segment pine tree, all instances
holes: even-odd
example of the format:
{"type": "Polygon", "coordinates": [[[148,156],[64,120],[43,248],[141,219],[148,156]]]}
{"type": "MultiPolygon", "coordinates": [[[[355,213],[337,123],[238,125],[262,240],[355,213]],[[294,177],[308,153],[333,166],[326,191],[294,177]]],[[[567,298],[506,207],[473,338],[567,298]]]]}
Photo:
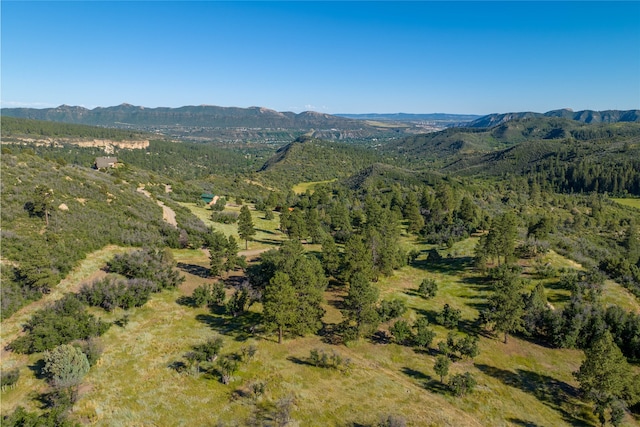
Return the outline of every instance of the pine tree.
{"type": "Polygon", "coordinates": [[[446,377],[448,374],[451,361],[446,355],[439,355],[436,359],[434,366],[434,370],[436,374],[440,377],[440,382],[443,383],[444,377],[446,377]]]}
{"type": "Polygon", "coordinates": [[[241,238],[245,241],[245,249],[248,249],[248,240],[251,240],[256,233],[252,219],[250,211],[247,205],[243,205],[240,211],[240,215],[238,217],[238,233],[241,238]]]}
{"type": "Polygon", "coordinates": [[[627,394],[627,392],[631,385],[632,373],[629,365],[621,351],[615,344],[609,331],[605,331],[600,338],[595,341],[590,348],[585,350],[586,359],[574,375],[579,382],[581,388],[586,394],[587,398],[595,403],[594,411],[598,416],[603,426],[606,421],[606,410],[610,411],[612,418],[620,419],[617,407],[627,394]]]}
{"type": "Polygon", "coordinates": [[[278,331],[278,342],[282,344],[284,330],[296,323],[297,317],[298,298],[294,287],[288,274],[278,271],[270,281],[265,290],[263,308],[263,316],[267,326],[275,327],[278,331]]]}
{"type": "Polygon", "coordinates": [[[376,308],[379,292],[378,288],[372,284],[361,272],[354,274],[349,284],[349,292],[345,299],[346,315],[356,323],[358,336],[363,332],[367,330],[373,329],[378,325],[379,317],[376,308]]]}

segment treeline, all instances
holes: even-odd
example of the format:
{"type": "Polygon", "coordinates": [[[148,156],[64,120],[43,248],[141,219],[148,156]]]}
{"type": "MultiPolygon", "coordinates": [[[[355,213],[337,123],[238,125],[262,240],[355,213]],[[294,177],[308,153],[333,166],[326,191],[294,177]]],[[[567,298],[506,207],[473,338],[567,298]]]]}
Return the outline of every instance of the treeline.
{"type": "Polygon", "coordinates": [[[543,162],[535,167],[535,169],[528,172],[535,180],[541,183],[549,183],[555,191],[566,193],[587,193],[591,192],[606,193],[614,195],[625,195],[629,194],[640,196],[640,160],[636,157],[631,155],[613,159],[606,158],[602,159],[587,159],[576,163],[572,161],[573,155],[570,151],[556,155],[553,159],[543,162]]]}
{"type": "Polygon", "coordinates": [[[116,141],[148,139],[148,135],[138,132],[101,127],[57,122],[26,119],[3,116],[1,117],[2,127],[1,134],[4,139],[21,136],[34,137],[48,137],[81,138],[108,139],[116,141]]]}

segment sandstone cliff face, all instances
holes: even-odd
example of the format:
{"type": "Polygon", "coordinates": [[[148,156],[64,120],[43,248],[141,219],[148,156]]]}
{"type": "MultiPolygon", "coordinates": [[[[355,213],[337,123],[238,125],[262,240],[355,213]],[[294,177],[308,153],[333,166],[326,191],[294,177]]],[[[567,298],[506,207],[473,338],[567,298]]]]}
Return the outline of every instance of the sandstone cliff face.
{"type": "Polygon", "coordinates": [[[70,138],[36,138],[14,137],[11,142],[40,145],[41,146],[52,146],[57,147],[69,144],[81,147],[87,147],[102,148],[108,155],[114,152],[115,148],[124,149],[146,149],[149,145],[149,140],[131,140],[117,141],[106,139],[92,139],[70,138]]]}

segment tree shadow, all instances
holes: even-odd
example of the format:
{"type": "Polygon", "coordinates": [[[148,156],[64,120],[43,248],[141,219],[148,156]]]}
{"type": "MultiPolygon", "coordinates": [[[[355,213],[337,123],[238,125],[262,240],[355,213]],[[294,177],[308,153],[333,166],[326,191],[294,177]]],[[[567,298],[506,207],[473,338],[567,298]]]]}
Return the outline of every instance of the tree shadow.
{"type": "Polygon", "coordinates": [[[260,313],[250,312],[246,312],[236,317],[217,314],[197,314],[195,319],[207,325],[221,334],[232,337],[237,341],[247,341],[248,339],[258,337],[257,332],[261,317],[260,313]]]}
{"type": "Polygon", "coordinates": [[[239,276],[233,275],[235,276],[229,276],[223,279],[221,279],[225,286],[236,288],[240,288],[244,283],[248,281],[247,277],[243,276],[239,276]]]}
{"type": "Polygon", "coordinates": [[[441,394],[449,394],[451,393],[447,385],[432,377],[424,373],[408,367],[403,367],[401,370],[404,374],[410,377],[419,382],[422,387],[431,392],[441,394]]]}
{"type": "Polygon", "coordinates": [[[314,367],[317,366],[307,360],[298,358],[299,357],[292,356],[288,356],[286,359],[296,364],[301,365],[310,366],[314,367]]]}
{"type": "Polygon", "coordinates": [[[196,264],[191,264],[179,262],[177,266],[180,270],[198,277],[205,278],[210,278],[210,269],[196,264]]]}
{"type": "Polygon", "coordinates": [[[391,341],[391,337],[387,332],[378,330],[372,335],[370,339],[372,343],[377,344],[389,344],[391,341]]]}
{"type": "Polygon", "coordinates": [[[457,273],[473,268],[474,258],[469,256],[464,256],[462,257],[456,257],[446,258],[444,257],[438,260],[429,260],[429,258],[425,259],[416,260],[410,263],[411,266],[419,269],[426,270],[443,274],[448,274],[457,273]]]}
{"type": "Polygon", "coordinates": [[[431,380],[431,377],[423,373],[412,368],[407,367],[403,367],[401,370],[404,374],[416,380],[422,381],[426,381],[431,380]]]}
{"type": "Polygon", "coordinates": [[[271,235],[282,235],[282,233],[270,230],[256,228],[255,230],[258,232],[259,232],[271,235]]]}
{"type": "Polygon", "coordinates": [[[40,379],[46,379],[45,374],[44,376],[43,371],[45,364],[45,363],[44,359],[40,359],[31,365],[28,365],[28,369],[32,371],[34,374],[35,378],[40,379]]]}
{"type": "Polygon", "coordinates": [[[529,427],[540,427],[539,424],[532,422],[516,418],[508,418],[507,421],[513,424],[518,426],[529,427]]]}
{"type": "Polygon", "coordinates": [[[196,308],[198,307],[195,303],[194,299],[192,297],[182,295],[184,296],[181,296],[176,299],[176,303],[179,305],[185,306],[191,308],[196,308]]]}
{"type": "Polygon", "coordinates": [[[500,380],[506,385],[519,389],[534,396],[537,399],[552,409],[559,412],[567,423],[576,426],[592,426],[591,420],[585,419],[578,409],[583,406],[578,397],[579,394],[577,389],[569,384],[546,375],[526,370],[518,369],[514,372],[483,364],[475,364],[476,367],[484,373],[500,380]]]}

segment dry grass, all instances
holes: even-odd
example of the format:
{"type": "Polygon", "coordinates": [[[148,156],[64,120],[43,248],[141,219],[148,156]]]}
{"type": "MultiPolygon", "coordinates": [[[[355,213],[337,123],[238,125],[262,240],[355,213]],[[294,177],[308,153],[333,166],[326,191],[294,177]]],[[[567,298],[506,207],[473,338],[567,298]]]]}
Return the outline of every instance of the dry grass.
{"type": "MultiPolygon", "coordinates": [[[[451,373],[471,372],[479,382],[476,391],[470,396],[458,398],[446,393],[433,370],[435,352],[418,350],[390,343],[362,341],[345,346],[328,345],[317,336],[286,340],[281,346],[275,342],[275,336],[249,330],[257,318],[261,306],[255,305],[247,318],[233,319],[204,308],[194,308],[178,303],[198,285],[212,280],[185,272],[186,282],[178,289],[154,295],[144,307],[132,310],[127,327],[112,327],[102,339],[105,349],[102,359],[87,375],[80,399],[73,409],[71,417],[84,423],[101,426],[162,425],[214,425],[218,422],[244,422],[255,410],[268,411],[278,399],[289,396],[295,401],[291,415],[298,426],[356,425],[373,423],[383,414],[403,415],[410,426],[597,425],[590,408],[578,399],[578,385],[571,374],[580,367],[582,351],[552,349],[512,337],[507,345],[492,337],[480,337],[481,354],[474,360],[457,361],[451,368],[451,373]],[[217,334],[225,340],[224,353],[232,353],[253,342],[259,349],[255,359],[242,365],[231,384],[224,386],[217,378],[202,374],[198,377],[176,371],[171,365],[184,360],[184,355],[195,345],[217,334]],[[315,348],[336,351],[351,360],[351,368],[347,373],[315,367],[308,363],[309,352],[315,348]],[[251,381],[265,381],[267,392],[259,399],[244,397],[251,381]]],[[[420,256],[416,265],[406,267],[378,283],[383,296],[404,298],[411,309],[405,317],[413,320],[419,315],[432,315],[448,302],[463,311],[462,329],[469,328],[486,298],[486,290],[475,272],[468,266],[475,242],[471,238],[442,253],[446,259],[438,265],[431,265],[420,256]],[[440,285],[437,297],[427,301],[412,292],[424,277],[434,278],[440,285]]],[[[209,261],[205,252],[197,250],[175,250],[176,261],[186,265],[207,267],[209,261]]],[[[337,308],[344,293],[342,289],[332,289],[325,294],[328,301],[325,323],[338,323],[342,316],[337,308]]],[[[16,395],[16,390],[3,394],[2,412],[15,405],[5,403],[5,399],[30,401],[27,393],[16,395]]],[[[45,384],[31,376],[19,385],[20,390],[42,390],[45,384]]],[[[434,325],[437,337],[433,345],[446,337],[447,329],[434,325]]],[[[620,295],[617,284],[609,283],[604,295],[620,295]]],[[[113,321],[123,315],[121,311],[104,317],[113,321]]],[[[627,425],[638,425],[630,418],[626,418],[627,425]]],[[[562,265],[562,258],[554,256],[554,261],[562,265]]]]}
{"type": "Polygon", "coordinates": [[[309,190],[312,194],[315,187],[319,185],[326,184],[337,181],[336,177],[334,179],[322,181],[306,182],[302,182],[297,184],[292,187],[292,191],[297,194],[302,194],[309,190]]]}
{"type": "Polygon", "coordinates": [[[640,198],[613,198],[610,200],[612,200],[622,205],[632,207],[638,209],[640,209],[640,198]]]}

